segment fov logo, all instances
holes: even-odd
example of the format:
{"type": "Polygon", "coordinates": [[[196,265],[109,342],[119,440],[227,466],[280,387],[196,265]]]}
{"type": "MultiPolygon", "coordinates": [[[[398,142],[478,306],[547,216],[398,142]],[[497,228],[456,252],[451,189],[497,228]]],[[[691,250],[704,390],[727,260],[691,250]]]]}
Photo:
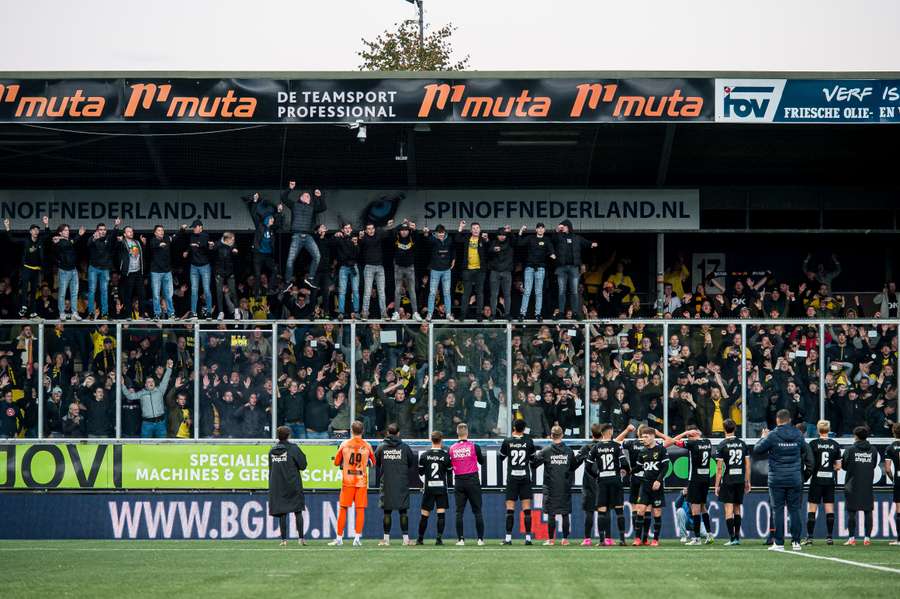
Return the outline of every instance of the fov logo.
{"type": "Polygon", "coordinates": [[[772,122],[780,102],[784,86],[784,80],[716,80],[716,121],[721,122],[772,122]]]}

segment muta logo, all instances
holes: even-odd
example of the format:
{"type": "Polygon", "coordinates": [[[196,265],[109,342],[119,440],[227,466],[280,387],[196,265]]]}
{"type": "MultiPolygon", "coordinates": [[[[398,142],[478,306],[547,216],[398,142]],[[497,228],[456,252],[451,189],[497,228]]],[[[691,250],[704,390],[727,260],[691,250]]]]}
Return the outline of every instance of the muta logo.
{"type": "Polygon", "coordinates": [[[612,115],[616,118],[693,118],[700,115],[704,101],[702,97],[696,96],[685,97],[680,88],[676,88],[668,95],[657,96],[651,95],[618,95],[618,84],[581,84],[577,86],[578,92],[569,116],[576,118],[581,117],[585,107],[592,110],[597,109],[601,102],[614,105],[612,115]]]}
{"type": "Polygon", "coordinates": [[[59,96],[33,96],[19,95],[20,88],[18,84],[6,85],[0,84],[0,102],[11,103],[15,104],[15,118],[26,118],[98,118],[102,115],[106,100],[101,96],[86,96],[83,89],[76,89],[71,95],[59,96]]]}
{"type": "Polygon", "coordinates": [[[224,96],[202,97],[172,95],[172,86],[168,84],[139,83],[130,85],[131,91],[123,116],[127,118],[135,118],[139,109],[148,110],[157,102],[161,103],[165,109],[167,118],[227,118],[248,119],[253,117],[258,101],[252,97],[237,97],[230,88],[224,96]]]}
{"type": "Polygon", "coordinates": [[[517,96],[498,97],[482,96],[465,96],[466,88],[465,84],[452,85],[446,84],[430,84],[425,86],[425,94],[418,114],[419,118],[425,118],[431,115],[432,109],[443,110],[447,108],[449,104],[462,104],[461,117],[466,118],[511,117],[509,116],[543,118],[548,115],[552,99],[548,97],[529,97],[529,90],[525,89],[517,96]]]}
{"type": "Polygon", "coordinates": [[[742,118],[752,117],[756,119],[764,118],[774,92],[775,88],[771,86],[741,86],[729,87],[723,88],[723,115],[727,118],[742,118]]]}

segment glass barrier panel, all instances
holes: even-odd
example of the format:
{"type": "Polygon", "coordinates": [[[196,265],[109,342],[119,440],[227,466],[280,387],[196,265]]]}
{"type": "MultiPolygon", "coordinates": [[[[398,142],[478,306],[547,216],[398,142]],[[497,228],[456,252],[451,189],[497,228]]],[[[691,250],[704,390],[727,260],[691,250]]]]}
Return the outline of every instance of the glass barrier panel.
{"type": "Polygon", "coordinates": [[[514,418],[523,418],[529,433],[536,438],[545,438],[549,436],[549,428],[555,425],[562,427],[565,438],[584,438],[587,432],[585,425],[585,361],[584,326],[573,323],[569,324],[549,323],[514,325],[511,333],[512,391],[511,411],[514,418]]]}
{"type": "Polygon", "coordinates": [[[188,323],[171,324],[121,323],[121,346],[119,350],[122,386],[121,421],[121,438],[171,438],[194,439],[194,378],[195,374],[194,353],[195,339],[193,325],[188,323]]]}
{"type": "Polygon", "coordinates": [[[819,337],[819,328],[816,324],[793,323],[773,325],[747,324],[746,384],[747,388],[743,422],[735,421],[744,428],[743,434],[749,438],[759,438],[764,428],[772,429],[776,425],[775,416],[778,410],[786,409],[791,412],[794,424],[802,429],[807,437],[815,436],[816,423],[820,418],[820,359],[821,341],[819,337]]]}
{"type": "Polygon", "coordinates": [[[642,425],[650,426],[658,430],[663,431],[665,408],[662,363],[662,325],[647,325],[641,324],[613,325],[589,324],[590,346],[588,417],[589,424],[608,423],[613,424],[614,434],[618,435],[630,424],[637,428],[642,425]]]}
{"type": "Polygon", "coordinates": [[[44,436],[48,438],[111,438],[116,436],[116,331],[113,325],[84,323],[60,323],[45,325],[42,367],[44,424],[44,436]]]}
{"type": "Polygon", "coordinates": [[[870,436],[888,438],[892,436],[890,429],[891,423],[897,421],[897,324],[875,322],[865,324],[828,324],[824,326],[824,416],[830,423],[831,435],[852,438],[854,427],[863,426],[870,428],[870,436]]]}
{"type": "MultiPolygon", "coordinates": [[[[39,433],[38,379],[42,363],[47,367],[47,362],[40,357],[37,326],[28,323],[0,325],[0,439],[21,437],[30,438],[37,438],[39,433]]],[[[55,427],[61,433],[56,436],[62,436],[61,419],[65,412],[67,404],[60,401],[57,416],[54,421],[55,427]]],[[[59,377],[59,381],[64,382],[69,392],[69,381],[65,377],[75,373],[68,367],[59,377]]],[[[66,363],[71,364],[70,358],[66,363]]]]}
{"type": "Polygon", "coordinates": [[[322,439],[347,437],[352,419],[352,399],[350,391],[351,345],[351,325],[330,323],[290,322],[285,324],[279,324],[277,329],[276,362],[278,393],[276,405],[276,424],[290,427],[294,439],[322,439]]]}
{"type": "Polygon", "coordinates": [[[743,363],[742,351],[750,362],[751,354],[745,347],[740,325],[734,324],[714,324],[709,321],[696,324],[670,325],[668,329],[668,387],[667,398],[668,434],[672,436],[682,432],[690,425],[696,425],[705,436],[712,438],[724,438],[724,422],[729,419],[734,420],[740,426],[743,421],[741,371],[743,363]]]}
{"type": "Polygon", "coordinates": [[[468,424],[470,438],[493,438],[507,436],[509,429],[509,408],[506,396],[507,390],[507,362],[508,358],[507,329],[505,325],[465,326],[453,326],[434,324],[433,370],[434,374],[433,397],[434,429],[442,432],[446,438],[456,438],[456,427],[461,421],[468,424]]]}
{"type": "Polygon", "coordinates": [[[359,322],[355,328],[356,389],[355,394],[355,417],[364,424],[366,437],[384,437],[389,424],[397,424],[401,437],[408,439],[427,439],[429,434],[428,385],[428,323],[395,324],[359,322]]]}
{"type": "Polygon", "coordinates": [[[199,437],[204,438],[220,438],[265,439],[272,438],[273,380],[273,345],[272,326],[268,324],[254,325],[250,323],[232,324],[221,323],[216,325],[202,325],[198,335],[199,343],[199,367],[197,373],[199,380],[199,437]]]}

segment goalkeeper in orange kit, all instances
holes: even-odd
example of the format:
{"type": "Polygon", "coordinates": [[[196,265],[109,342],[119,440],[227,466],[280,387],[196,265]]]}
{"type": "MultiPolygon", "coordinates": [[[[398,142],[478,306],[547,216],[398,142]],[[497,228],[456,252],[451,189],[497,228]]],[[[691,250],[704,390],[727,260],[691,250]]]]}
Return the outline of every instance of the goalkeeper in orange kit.
{"type": "Polygon", "coordinates": [[[361,545],[361,536],[364,524],[365,509],[367,505],[368,495],[368,467],[375,464],[374,453],[369,443],[362,439],[363,430],[363,423],[355,420],[351,426],[352,437],[341,444],[334,459],[334,465],[342,467],[342,487],[339,504],[340,508],[337,526],[337,537],[328,545],[335,546],[341,546],[349,508],[355,505],[355,536],[353,542],[354,547],[361,545]]]}

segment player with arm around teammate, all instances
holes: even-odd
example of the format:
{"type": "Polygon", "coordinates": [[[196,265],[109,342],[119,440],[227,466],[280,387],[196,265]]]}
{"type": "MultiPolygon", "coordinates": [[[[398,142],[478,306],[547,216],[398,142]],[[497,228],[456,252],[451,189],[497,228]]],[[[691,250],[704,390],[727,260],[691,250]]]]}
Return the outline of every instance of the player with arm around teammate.
{"type": "Polygon", "coordinates": [[[735,435],[737,424],[731,419],[726,419],[723,424],[726,437],[718,444],[716,460],[717,464],[715,483],[715,493],[724,506],[725,521],[731,539],[724,545],[729,546],[740,545],[742,513],[742,506],[745,493],[749,492],[751,487],[750,476],[750,453],[746,443],[735,435]]]}
{"type": "Polygon", "coordinates": [[[525,526],[525,545],[532,545],[531,509],[533,497],[531,459],[536,451],[532,438],[525,434],[526,422],[522,419],[517,419],[513,422],[512,435],[504,440],[500,449],[500,456],[507,461],[505,538],[501,545],[512,545],[512,533],[515,516],[515,502],[520,500],[525,526]]]}
{"type": "Polygon", "coordinates": [[[612,438],[613,428],[610,423],[592,425],[592,434],[597,441],[593,445],[585,461],[586,465],[585,476],[590,472],[596,481],[595,498],[595,508],[598,515],[598,524],[600,540],[598,546],[610,546],[614,544],[611,532],[611,511],[616,510],[619,535],[619,545],[625,545],[624,511],[624,496],[623,479],[630,468],[620,442],[627,433],[623,432],[616,439],[612,438]]]}
{"type": "Polygon", "coordinates": [[[420,454],[418,465],[419,475],[424,478],[423,491],[421,506],[421,517],[419,523],[416,545],[424,545],[424,537],[431,511],[436,508],[437,516],[436,545],[443,545],[442,539],[445,526],[445,518],[449,503],[448,489],[451,483],[452,475],[452,466],[449,453],[442,446],[443,437],[441,431],[434,431],[431,435],[432,447],[420,454]]]}
{"type": "Polygon", "coordinates": [[[641,444],[641,449],[637,458],[638,464],[634,469],[640,469],[643,474],[634,509],[638,512],[635,521],[635,538],[633,546],[647,545],[651,524],[651,515],[653,519],[654,538],[649,544],[653,546],[659,546],[659,534],[662,524],[662,511],[665,495],[664,480],[668,470],[670,461],[667,450],[657,440],[657,431],[650,427],[642,425],[638,430],[638,434],[641,444]]]}
{"type": "Polygon", "coordinates": [[[673,438],[665,437],[664,447],[668,447],[673,444],[688,450],[689,458],[689,478],[687,498],[691,508],[693,531],[693,535],[687,545],[700,545],[700,523],[706,529],[705,544],[712,544],[711,524],[707,506],[710,483],[709,469],[712,456],[712,446],[710,441],[703,437],[698,427],[693,424],[687,427],[686,431],[673,438]]]}
{"type": "Polygon", "coordinates": [[[832,546],[835,517],[834,510],[836,476],[841,464],[841,446],[834,440],[829,438],[830,422],[826,420],[820,420],[817,424],[818,438],[808,443],[813,454],[814,463],[809,483],[808,500],[807,537],[801,542],[805,545],[812,545],[813,541],[818,505],[823,504],[825,513],[827,532],[826,543],[832,546]]]}

